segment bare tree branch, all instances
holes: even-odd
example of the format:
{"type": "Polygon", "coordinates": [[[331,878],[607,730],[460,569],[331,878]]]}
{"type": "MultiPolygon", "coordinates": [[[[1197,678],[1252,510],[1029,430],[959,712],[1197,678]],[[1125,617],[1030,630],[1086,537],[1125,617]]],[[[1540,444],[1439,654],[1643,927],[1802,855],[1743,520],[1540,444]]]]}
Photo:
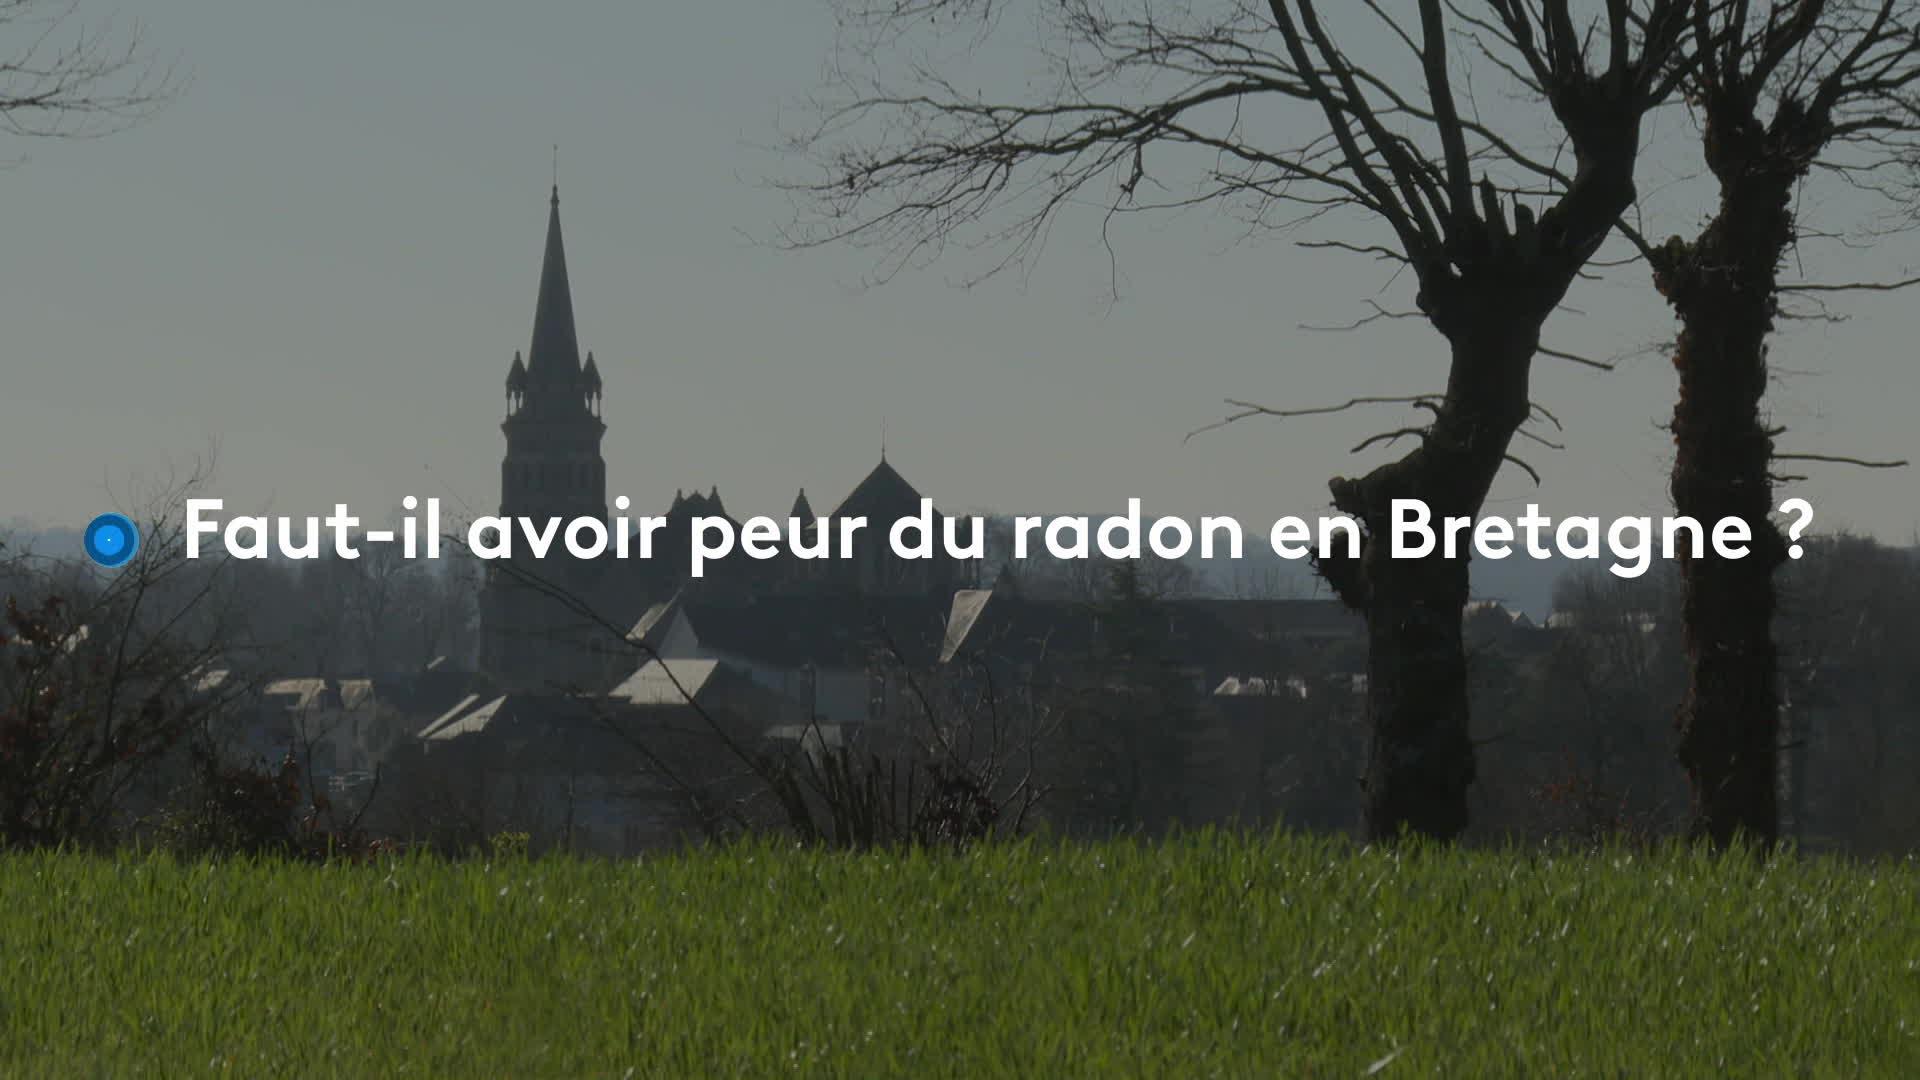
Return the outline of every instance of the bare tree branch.
{"type": "Polygon", "coordinates": [[[1906,459],[1892,460],[1872,460],[1842,455],[1833,455],[1806,453],[1775,453],[1771,455],[1774,461],[1801,461],[1846,464],[1872,469],[1895,469],[1908,467],[1910,463],[1906,459]]]}
{"type": "Polygon", "coordinates": [[[181,77],[147,50],[142,29],[136,22],[123,33],[111,21],[88,23],[78,16],[78,0],[0,0],[0,132],[21,136],[87,138],[118,131],[146,119],[182,91],[181,77]]]}

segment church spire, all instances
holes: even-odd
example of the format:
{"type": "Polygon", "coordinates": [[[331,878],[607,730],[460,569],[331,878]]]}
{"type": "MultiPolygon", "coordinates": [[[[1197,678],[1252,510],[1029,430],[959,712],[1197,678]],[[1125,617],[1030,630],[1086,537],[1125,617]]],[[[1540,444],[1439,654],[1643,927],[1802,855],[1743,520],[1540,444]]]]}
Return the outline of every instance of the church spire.
{"type": "Polygon", "coordinates": [[[559,216],[557,182],[552,189],[548,226],[531,343],[527,356],[528,381],[534,385],[557,382],[573,387],[581,373],[579,351],[559,216]]]}

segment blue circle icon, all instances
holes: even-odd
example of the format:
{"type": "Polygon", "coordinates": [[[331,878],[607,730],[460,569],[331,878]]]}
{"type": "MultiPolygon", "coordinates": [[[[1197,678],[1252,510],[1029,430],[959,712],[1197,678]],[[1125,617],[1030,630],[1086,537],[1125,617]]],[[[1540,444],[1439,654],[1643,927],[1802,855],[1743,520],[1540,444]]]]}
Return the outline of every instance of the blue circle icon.
{"type": "Polygon", "coordinates": [[[119,513],[106,513],[98,516],[89,523],[84,532],[83,545],[86,555],[99,566],[113,568],[124,565],[137,553],[140,542],[139,531],[132,521],[119,513]]]}

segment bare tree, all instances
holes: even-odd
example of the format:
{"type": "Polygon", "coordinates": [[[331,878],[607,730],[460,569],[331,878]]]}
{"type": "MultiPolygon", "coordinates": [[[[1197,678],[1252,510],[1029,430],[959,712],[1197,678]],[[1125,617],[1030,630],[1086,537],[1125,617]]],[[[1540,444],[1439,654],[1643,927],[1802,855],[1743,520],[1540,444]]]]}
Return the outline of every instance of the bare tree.
{"type": "MultiPolygon", "coordinates": [[[[1461,617],[1469,586],[1465,559],[1391,560],[1387,538],[1392,502],[1420,498],[1438,515],[1475,515],[1530,415],[1529,376],[1544,325],[1632,199],[1643,115],[1667,99],[1683,72],[1686,0],[1609,0],[1578,16],[1569,0],[1425,0],[1403,5],[1275,0],[1222,0],[1214,4],[1078,1],[1032,5],[1049,76],[1010,103],[993,103],[961,80],[970,49],[944,68],[915,34],[992,37],[1010,7],[990,0],[840,0],[846,42],[835,69],[843,81],[794,148],[824,166],[824,175],[791,184],[803,208],[789,239],[799,247],[838,241],[878,245],[883,275],[935,256],[951,241],[985,243],[1004,254],[987,272],[1029,260],[1068,206],[1091,201],[1107,223],[1124,214],[1211,204],[1241,210],[1256,229],[1339,222],[1341,233],[1307,243],[1377,258],[1412,274],[1418,311],[1448,342],[1444,391],[1355,401],[1326,410],[1390,402],[1431,412],[1431,422],[1378,435],[1361,446],[1416,438],[1411,452],[1362,476],[1331,481],[1334,506],[1362,522],[1367,534],[1359,560],[1326,559],[1317,568],[1344,601],[1367,617],[1370,641],[1367,831],[1384,840],[1405,829],[1450,838],[1463,829],[1474,770],[1461,617]],[[1514,90],[1513,123],[1498,123],[1478,108],[1474,85],[1514,90]],[[1191,166],[1186,191],[1174,176],[1191,166]]],[[[1294,414],[1247,404],[1230,419],[1294,414]]]]}
{"type": "Polygon", "coordinates": [[[1532,758],[1530,826],[1591,842],[1649,837],[1668,832],[1684,813],[1684,790],[1670,767],[1672,746],[1662,717],[1680,678],[1676,620],[1677,584],[1665,571],[1626,581],[1596,567],[1567,572],[1554,586],[1553,607],[1557,625],[1537,676],[1538,687],[1513,753],[1532,758]]]}
{"type": "Polygon", "coordinates": [[[0,0],[0,132],[23,136],[86,137],[108,133],[139,122],[170,100],[180,88],[173,72],[145,48],[144,36],[137,23],[124,33],[111,21],[90,21],[80,16],[77,0],[0,0]]]}
{"type": "Polygon", "coordinates": [[[156,804],[164,797],[166,761],[233,711],[251,688],[237,641],[241,613],[221,560],[198,562],[186,559],[182,502],[204,479],[196,474],[153,500],[143,518],[141,547],[131,562],[96,581],[74,575],[71,567],[22,559],[5,578],[5,612],[0,618],[0,848],[107,844],[120,838],[146,802],[156,804]]]}
{"type": "Polygon", "coordinates": [[[1693,832],[1724,846],[1740,833],[1765,846],[1777,837],[1778,662],[1772,627],[1775,604],[1774,570],[1787,558],[1786,541],[1770,520],[1775,461],[1852,459],[1778,453],[1762,403],[1768,380],[1767,345],[1783,295],[1875,286],[1782,283],[1779,268],[1805,232],[1793,214],[1796,196],[1812,171],[1821,170],[1862,192],[1910,205],[1908,181],[1920,146],[1920,20],[1912,3],[1901,0],[1794,0],[1760,5],[1734,0],[1692,0],[1690,22],[1697,61],[1689,70],[1686,99],[1698,117],[1706,166],[1718,184],[1718,212],[1691,242],[1677,237],[1646,251],[1659,287],[1679,316],[1681,328],[1673,359],[1681,382],[1671,425],[1676,449],[1670,484],[1676,511],[1703,521],[1743,519],[1754,538],[1746,558],[1681,558],[1689,686],[1679,712],[1679,758],[1693,786],[1693,832]]]}
{"type": "Polygon", "coordinates": [[[1920,637],[1920,553],[1841,533],[1812,539],[1809,556],[1782,568],[1778,583],[1781,599],[1776,631],[1783,652],[1784,728],[1782,831],[1808,847],[1836,844],[1856,854],[1912,852],[1920,838],[1920,796],[1910,781],[1920,760],[1920,680],[1912,663],[1912,643],[1920,637]]]}

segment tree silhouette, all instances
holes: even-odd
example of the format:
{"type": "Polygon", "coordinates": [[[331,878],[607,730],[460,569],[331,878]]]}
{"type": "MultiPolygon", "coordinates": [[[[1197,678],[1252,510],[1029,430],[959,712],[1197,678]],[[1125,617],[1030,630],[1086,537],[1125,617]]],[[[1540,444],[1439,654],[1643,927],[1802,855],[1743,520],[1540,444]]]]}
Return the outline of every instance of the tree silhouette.
{"type": "Polygon", "coordinates": [[[123,34],[112,22],[88,22],[77,17],[77,4],[68,0],[0,0],[0,132],[23,136],[88,137],[118,130],[144,119],[174,96],[178,88],[173,72],[148,52],[137,24],[123,34]]]}
{"type": "Polygon", "coordinates": [[[1920,147],[1920,27],[1913,3],[1896,0],[1800,0],[1762,5],[1694,0],[1691,22],[1696,63],[1689,71],[1686,99],[1699,118],[1705,164],[1718,185],[1718,211],[1696,237],[1646,249],[1658,285],[1682,324],[1673,359],[1681,382],[1671,425],[1676,449],[1670,484],[1676,511],[1707,523],[1734,516],[1746,522],[1754,540],[1745,559],[1724,559],[1710,550],[1681,560],[1689,685],[1678,715],[1679,757],[1694,789],[1693,832],[1724,846],[1741,833],[1765,846],[1777,836],[1778,656],[1771,630],[1775,606],[1774,570],[1787,558],[1787,543],[1770,520],[1774,461],[1821,456],[1779,454],[1762,403],[1768,381],[1767,344],[1784,293],[1857,287],[1782,283],[1780,265],[1804,234],[1794,215],[1795,196],[1812,171],[1825,169],[1861,191],[1911,206],[1910,174],[1920,147]]]}
{"type": "MultiPolygon", "coordinates": [[[[1322,560],[1319,572],[1370,627],[1368,719],[1373,736],[1365,792],[1370,836],[1388,840],[1406,829],[1446,838],[1463,830],[1474,772],[1461,618],[1469,587],[1466,559],[1390,560],[1387,524],[1394,499],[1423,499],[1437,515],[1475,515],[1530,415],[1529,376],[1544,324],[1632,200],[1643,115],[1667,99],[1688,68],[1681,55],[1690,7],[1684,0],[1606,0],[1596,18],[1576,16],[1568,0],[1418,0],[1406,15],[1374,0],[1329,6],[1306,0],[1226,0],[1216,5],[1080,0],[1032,5],[1050,78],[1009,103],[993,103],[960,79],[974,43],[1009,22],[1009,5],[991,0],[841,0],[840,83],[793,146],[825,172],[787,184],[803,208],[787,239],[798,247],[842,241],[877,246],[881,278],[936,256],[952,241],[987,245],[1000,254],[986,274],[1029,260],[1068,205],[1093,201],[1108,222],[1121,215],[1210,204],[1241,210],[1255,227],[1290,228],[1337,222],[1340,235],[1305,242],[1385,260],[1412,273],[1418,311],[1447,341],[1445,390],[1407,397],[1357,399],[1348,405],[1395,402],[1431,412],[1431,421],[1368,440],[1418,439],[1411,452],[1362,476],[1331,481],[1333,504],[1366,527],[1360,558],[1322,560]],[[968,44],[947,68],[919,38],[922,31],[968,44]],[[1478,107],[1475,84],[1514,92],[1495,120],[1478,107]]],[[[1288,413],[1249,405],[1232,418],[1288,413]]]]}

